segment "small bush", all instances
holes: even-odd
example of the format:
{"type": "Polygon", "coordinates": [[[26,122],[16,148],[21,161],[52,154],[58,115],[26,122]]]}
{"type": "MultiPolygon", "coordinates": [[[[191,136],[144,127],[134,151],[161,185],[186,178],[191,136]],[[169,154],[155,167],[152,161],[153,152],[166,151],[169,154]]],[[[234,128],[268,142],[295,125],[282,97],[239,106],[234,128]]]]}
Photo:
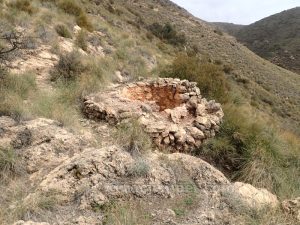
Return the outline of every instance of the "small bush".
{"type": "Polygon", "coordinates": [[[56,24],[55,29],[56,31],[59,36],[66,38],[72,38],[72,35],[70,31],[65,25],[61,24],[57,25],[56,24]]]}
{"type": "Polygon", "coordinates": [[[28,14],[32,14],[36,11],[35,10],[31,4],[32,3],[28,0],[16,0],[9,3],[10,8],[11,7],[17,9],[21,11],[27,12],[28,14]]]}
{"type": "Polygon", "coordinates": [[[133,166],[129,168],[129,175],[135,177],[147,177],[149,173],[150,169],[150,167],[148,163],[145,159],[141,158],[138,158],[135,162],[133,166]]]}
{"type": "Polygon", "coordinates": [[[228,99],[228,92],[229,88],[221,66],[216,65],[212,63],[206,62],[202,62],[198,57],[194,56],[189,56],[185,54],[179,54],[173,62],[171,66],[170,66],[164,71],[163,71],[161,75],[164,76],[189,80],[197,83],[200,89],[202,94],[206,97],[212,99],[216,99],[221,102],[226,102],[228,99]]]}
{"type": "Polygon", "coordinates": [[[115,131],[115,136],[118,143],[122,146],[128,151],[134,154],[138,154],[147,152],[147,151],[151,150],[152,146],[152,142],[151,138],[147,135],[137,120],[133,119],[130,120],[122,123],[118,126],[116,133],[115,131]]]}
{"type": "Polygon", "coordinates": [[[51,72],[51,81],[55,81],[59,80],[64,81],[74,81],[84,70],[85,69],[82,63],[82,59],[79,53],[77,52],[72,52],[67,54],[59,56],[61,57],[58,63],[51,72]]]}
{"type": "Polygon", "coordinates": [[[149,30],[156,36],[162,40],[165,40],[171,44],[177,46],[184,45],[186,42],[186,38],[184,34],[179,34],[176,30],[170,23],[166,23],[165,25],[162,25],[158,23],[153,23],[153,24],[149,26],[149,30]]]}
{"type": "Polygon", "coordinates": [[[93,30],[93,26],[92,25],[89,21],[85,12],[83,8],[75,2],[71,0],[63,0],[59,2],[58,6],[67,13],[75,16],[76,18],[76,22],[78,25],[79,26],[88,30],[88,31],[92,31],[93,30]]]}
{"type": "Polygon", "coordinates": [[[21,174],[21,173],[23,169],[21,165],[21,162],[19,157],[15,150],[11,148],[4,148],[0,147],[0,179],[4,179],[4,180],[13,178],[15,176],[21,174]]]}
{"type": "Polygon", "coordinates": [[[93,31],[93,26],[88,19],[87,15],[85,13],[81,13],[80,15],[76,17],[76,21],[77,25],[83,28],[84,28],[89,31],[93,31]]]}
{"type": "Polygon", "coordinates": [[[87,51],[88,46],[87,41],[87,35],[85,31],[83,30],[81,30],[77,35],[75,43],[78,47],[85,51],[87,51]]]}
{"type": "Polygon", "coordinates": [[[83,14],[83,10],[75,1],[71,0],[61,0],[60,2],[59,0],[58,6],[67,13],[75,16],[79,16],[82,12],[83,14]]]}
{"type": "Polygon", "coordinates": [[[15,119],[19,119],[24,113],[23,101],[28,98],[30,93],[36,90],[36,86],[35,79],[34,75],[25,73],[26,74],[16,75],[8,73],[3,67],[0,71],[0,115],[6,115],[14,117],[15,119]]]}

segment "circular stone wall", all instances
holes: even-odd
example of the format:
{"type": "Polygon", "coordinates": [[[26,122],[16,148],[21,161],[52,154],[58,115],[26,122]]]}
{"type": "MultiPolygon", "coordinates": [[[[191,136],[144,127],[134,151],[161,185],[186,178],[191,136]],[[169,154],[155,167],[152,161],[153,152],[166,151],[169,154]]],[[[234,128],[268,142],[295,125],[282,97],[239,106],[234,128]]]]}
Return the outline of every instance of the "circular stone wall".
{"type": "Polygon", "coordinates": [[[201,97],[199,88],[197,88],[196,83],[183,80],[168,78],[161,78],[154,80],[149,80],[123,85],[108,91],[93,94],[84,98],[84,102],[83,111],[88,118],[96,120],[104,120],[111,124],[116,124],[125,119],[132,118],[138,118],[145,130],[153,139],[156,145],[161,148],[169,148],[175,151],[189,151],[201,146],[202,143],[207,139],[215,136],[215,132],[219,130],[219,126],[224,115],[220,104],[213,101],[208,101],[201,97]]]}

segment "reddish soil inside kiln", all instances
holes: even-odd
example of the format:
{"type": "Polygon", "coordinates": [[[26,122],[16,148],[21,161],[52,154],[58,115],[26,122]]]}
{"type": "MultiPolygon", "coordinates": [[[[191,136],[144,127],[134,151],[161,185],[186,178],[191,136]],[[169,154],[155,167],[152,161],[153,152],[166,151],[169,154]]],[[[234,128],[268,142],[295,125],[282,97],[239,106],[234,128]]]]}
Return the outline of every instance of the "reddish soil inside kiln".
{"type": "Polygon", "coordinates": [[[182,100],[181,100],[179,91],[178,91],[177,87],[171,86],[158,87],[152,86],[135,86],[137,87],[127,88],[126,95],[129,99],[133,100],[137,100],[145,102],[147,101],[149,102],[153,101],[159,106],[160,110],[160,111],[164,111],[166,109],[173,109],[181,105],[182,104],[182,100]]]}

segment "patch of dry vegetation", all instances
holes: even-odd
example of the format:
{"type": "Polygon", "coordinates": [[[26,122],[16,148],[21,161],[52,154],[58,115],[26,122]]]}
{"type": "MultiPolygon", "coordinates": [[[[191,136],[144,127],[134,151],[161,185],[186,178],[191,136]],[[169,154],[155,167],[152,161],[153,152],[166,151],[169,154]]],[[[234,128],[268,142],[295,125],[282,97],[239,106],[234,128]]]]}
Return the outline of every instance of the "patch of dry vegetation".
{"type": "Polygon", "coordinates": [[[1,98],[0,106],[0,115],[7,115],[17,119],[23,118],[21,117],[26,114],[24,100],[28,99],[29,95],[36,90],[35,78],[33,74],[27,74],[29,73],[17,75],[9,73],[4,67],[0,67],[0,100],[1,98]]]}
{"type": "Polygon", "coordinates": [[[14,9],[26,12],[29,14],[33,14],[37,9],[35,8],[31,5],[31,1],[29,0],[14,0],[10,2],[9,2],[8,6],[14,9]]]}

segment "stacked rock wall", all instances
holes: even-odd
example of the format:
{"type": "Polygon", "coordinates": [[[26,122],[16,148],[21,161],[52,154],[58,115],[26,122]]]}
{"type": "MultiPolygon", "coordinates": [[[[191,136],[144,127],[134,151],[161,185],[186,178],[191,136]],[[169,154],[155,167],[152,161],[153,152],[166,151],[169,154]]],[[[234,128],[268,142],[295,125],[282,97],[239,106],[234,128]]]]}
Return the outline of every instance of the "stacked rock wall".
{"type": "Polygon", "coordinates": [[[149,80],[123,85],[108,91],[94,94],[85,97],[83,111],[89,119],[104,120],[112,124],[116,124],[128,118],[138,118],[147,133],[151,136],[158,147],[162,148],[169,147],[175,151],[189,151],[201,146],[204,141],[209,138],[215,136],[215,132],[219,130],[219,126],[224,115],[220,104],[213,101],[209,101],[201,97],[200,91],[194,82],[183,80],[168,78],[161,78],[154,80],[149,80]]]}

